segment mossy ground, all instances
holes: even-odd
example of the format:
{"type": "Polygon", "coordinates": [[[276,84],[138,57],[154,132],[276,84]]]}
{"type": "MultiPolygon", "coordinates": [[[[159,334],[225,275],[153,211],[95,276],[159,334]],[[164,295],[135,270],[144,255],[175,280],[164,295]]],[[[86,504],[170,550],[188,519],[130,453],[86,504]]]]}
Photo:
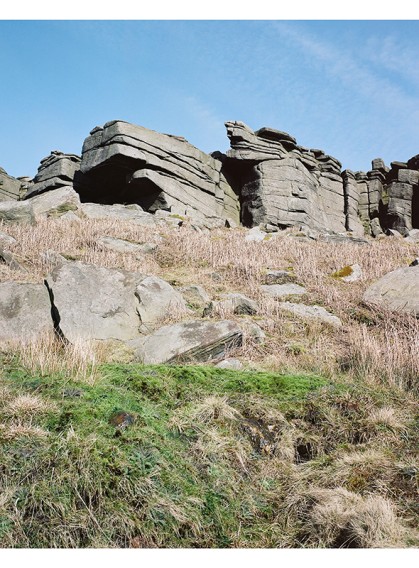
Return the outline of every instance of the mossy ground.
{"type": "MultiPolygon", "coordinates": [[[[0,547],[302,547],[308,541],[302,522],[286,500],[309,479],[310,485],[320,480],[328,488],[327,472],[336,473],[338,456],[346,451],[367,450],[369,441],[385,440],[386,451],[402,459],[405,470],[392,471],[390,492],[396,492],[406,511],[411,511],[414,474],[403,474],[409,463],[408,449],[413,430],[404,423],[402,438],[391,448],[387,445],[397,427],[367,423],[371,409],[388,403],[390,397],[396,406],[398,394],[376,389],[369,392],[354,385],[336,384],[316,376],[301,376],[189,366],[102,365],[93,383],[59,374],[34,374],[23,367],[17,358],[5,357],[0,382],[0,488],[0,547]],[[120,430],[109,421],[116,411],[124,411],[135,417],[132,425],[120,430]]],[[[383,472],[360,467],[346,474],[346,488],[362,493],[383,482],[383,472]]]]}

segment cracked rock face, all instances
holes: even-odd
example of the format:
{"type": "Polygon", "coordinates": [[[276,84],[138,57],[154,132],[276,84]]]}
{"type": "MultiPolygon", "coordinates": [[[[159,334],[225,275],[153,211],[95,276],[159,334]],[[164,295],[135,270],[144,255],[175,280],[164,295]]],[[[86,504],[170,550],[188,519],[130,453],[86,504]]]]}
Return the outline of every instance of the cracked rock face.
{"type": "Polygon", "coordinates": [[[121,121],[111,121],[100,127],[94,128],[84,143],[80,168],[83,178],[83,188],[79,189],[82,201],[87,201],[106,204],[121,203],[136,203],[149,213],[153,213],[157,210],[168,210],[176,214],[200,218],[215,216],[239,221],[239,208],[238,199],[221,172],[222,163],[191,145],[184,138],[158,133],[148,129],[121,121]]]}
{"type": "Polygon", "coordinates": [[[60,329],[63,336],[70,342],[79,339],[110,340],[128,340],[138,336],[140,323],[140,319],[137,311],[138,301],[135,295],[136,286],[146,277],[139,273],[132,273],[122,270],[104,268],[79,262],[69,262],[57,266],[46,280],[51,293],[51,300],[56,310],[58,319],[55,323],[60,329]]]}

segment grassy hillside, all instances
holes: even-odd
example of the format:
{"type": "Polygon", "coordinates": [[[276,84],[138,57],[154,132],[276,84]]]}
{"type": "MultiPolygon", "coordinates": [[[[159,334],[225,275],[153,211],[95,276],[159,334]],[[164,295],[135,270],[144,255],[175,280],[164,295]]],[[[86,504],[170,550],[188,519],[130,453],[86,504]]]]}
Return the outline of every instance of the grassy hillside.
{"type": "MultiPolygon", "coordinates": [[[[291,231],[261,242],[244,242],[244,229],[198,232],[187,224],[179,229],[141,227],[115,220],[66,222],[50,219],[33,227],[1,226],[18,241],[9,248],[24,270],[0,263],[0,281],[42,282],[51,269],[55,251],[70,259],[161,276],[175,286],[200,283],[215,301],[227,292],[241,292],[259,303],[259,312],[252,316],[214,310],[209,319],[234,319],[244,331],[243,346],[230,354],[241,360],[243,371],[222,370],[211,366],[143,366],[130,362],[128,353],[112,345],[83,342],[63,345],[50,336],[33,343],[0,346],[0,547],[417,547],[418,433],[417,393],[419,370],[419,320],[411,316],[386,312],[365,304],[361,299],[367,286],[388,271],[409,264],[418,253],[416,245],[390,238],[363,245],[308,242],[291,231]],[[344,325],[338,329],[279,310],[278,301],[264,297],[260,290],[268,269],[288,270],[295,282],[307,288],[303,303],[320,305],[339,317],[344,325]],[[117,253],[98,247],[98,239],[103,235],[157,244],[154,253],[141,255],[117,253]],[[363,274],[359,281],[347,284],[335,275],[352,263],[360,264],[363,274]],[[266,335],[264,343],[256,341],[250,329],[256,323],[266,335]]],[[[202,309],[191,305],[190,318],[202,318],[202,309]]],[[[185,314],[172,313],[165,323],[179,321],[185,314]]]]}
{"type": "Polygon", "coordinates": [[[96,367],[90,377],[28,369],[18,357],[9,355],[2,359],[0,418],[0,546],[5,547],[332,547],[411,546],[415,545],[414,517],[415,511],[414,426],[413,401],[392,390],[328,381],[316,376],[233,371],[197,366],[151,366],[106,364],[96,367]]]}

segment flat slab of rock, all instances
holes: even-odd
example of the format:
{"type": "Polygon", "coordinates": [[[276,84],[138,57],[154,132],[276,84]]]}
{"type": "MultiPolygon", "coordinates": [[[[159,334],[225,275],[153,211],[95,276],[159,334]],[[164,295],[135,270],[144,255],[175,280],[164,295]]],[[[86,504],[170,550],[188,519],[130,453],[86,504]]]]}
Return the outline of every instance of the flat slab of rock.
{"type": "Polygon", "coordinates": [[[298,295],[302,295],[306,293],[306,289],[300,285],[289,283],[291,284],[282,284],[262,285],[260,288],[264,294],[274,298],[282,298],[288,296],[298,295]]]}
{"type": "Polygon", "coordinates": [[[81,206],[81,210],[84,216],[90,219],[104,219],[111,218],[134,222],[139,225],[146,226],[154,226],[156,223],[155,219],[153,215],[144,211],[140,206],[135,204],[125,205],[120,204],[108,205],[104,205],[93,203],[83,203],[81,206]]]}
{"type": "Polygon", "coordinates": [[[139,332],[140,320],[138,313],[138,300],[135,294],[137,286],[146,276],[139,273],[132,273],[122,270],[105,268],[79,262],[69,262],[61,265],[57,265],[46,279],[53,296],[53,301],[59,315],[58,324],[65,338],[71,342],[77,339],[118,340],[129,340],[137,336],[139,332]]]}
{"type": "Polygon", "coordinates": [[[131,253],[144,254],[152,252],[157,248],[157,245],[153,245],[149,243],[144,243],[142,244],[129,241],[112,237],[100,237],[97,242],[100,247],[116,252],[123,253],[131,253]]]}
{"type": "Polygon", "coordinates": [[[205,362],[225,356],[228,349],[242,345],[242,332],[234,322],[227,320],[217,322],[193,321],[162,327],[154,333],[142,339],[129,342],[130,346],[134,348],[136,359],[145,364],[156,364],[187,361],[205,362]]]}
{"type": "Polygon", "coordinates": [[[412,314],[419,318],[419,266],[411,266],[404,268],[400,268],[385,275],[367,289],[363,297],[365,302],[382,306],[392,310],[412,314]]]}
{"type": "Polygon", "coordinates": [[[303,304],[287,302],[283,302],[280,304],[280,308],[286,311],[292,312],[294,314],[303,318],[314,319],[336,327],[341,327],[342,323],[340,319],[332,314],[322,307],[316,305],[312,306],[303,304]]]}
{"type": "Polygon", "coordinates": [[[366,239],[361,237],[339,234],[321,234],[318,240],[323,242],[343,244],[370,245],[372,244],[366,239]]]}
{"type": "Polygon", "coordinates": [[[9,282],[0,283],[0,342],[15,341],[21,341],[25,342],[33,340],[45,333],[53,330],[53,324],[51,316],[51,306],[48,292],[46,287],[42,284],[18,283],[9,281],[9,282]]]}

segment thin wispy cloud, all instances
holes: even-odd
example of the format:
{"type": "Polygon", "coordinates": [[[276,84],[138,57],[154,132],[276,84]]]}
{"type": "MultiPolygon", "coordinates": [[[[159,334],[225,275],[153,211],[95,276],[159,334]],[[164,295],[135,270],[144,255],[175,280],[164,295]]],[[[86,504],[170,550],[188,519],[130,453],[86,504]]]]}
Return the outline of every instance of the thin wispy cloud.
{"type": "Polygon", "coordinates": [[[412,83],[415,88],[419,88],[419,47],[416,49],[406,44],[394,35],[387,35],[383,37],[373,36],[368,38],[364,47],[361,51],[361,55],[363,56],[373,64],[378,66],[383,69],[386,69],[402,77],[408,82],[412,83]]]}
{"type": "MultiPolygon", "coordinates": [[[[337,47],[336,43],[332,44],[307,31],[301,26],[290,25],[283,22],[276,22],[272,24],[282,37],[289,40],[315,62],[320,65],[326,74],[335,76],[349,89],[373,101],[378,105],[386,107],[390,113],[401,112],[409,116],[410,125],[415,121],[415,128],[419,123],[418,97],[403,89],[398,85],[388,80],[379,72],[383,68],[377,63],[385,61],[387,68],[395,67],[395,61],[390,58],[386,59],[386,51],[390,50],[390,44],[384,44],[375,61],[371,56],[369,64],[362,61],[360,57],[355,58],[351,51],[337,47]]],[[[404,64],[404,69],[407,74],[412,65],[411,54],[404,64]]]]}

